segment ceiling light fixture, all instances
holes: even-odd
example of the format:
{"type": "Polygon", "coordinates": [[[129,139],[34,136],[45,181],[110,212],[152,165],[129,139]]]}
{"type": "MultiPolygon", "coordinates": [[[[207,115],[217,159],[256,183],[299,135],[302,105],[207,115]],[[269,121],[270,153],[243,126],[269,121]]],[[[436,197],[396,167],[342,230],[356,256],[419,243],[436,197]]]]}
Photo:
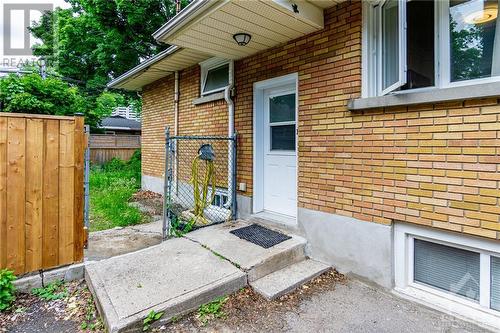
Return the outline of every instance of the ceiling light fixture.
{"type": "Polygon", "coordinates": [[[465,16],[464,21],[468,24],[480,24],[488,22],[493,20],[497,18],[498,14],[498,7],[495,3],[494,5],[486,5],[483,9],[475,11],[465,16]]]}
{"type": "Polygon", "coordinates": [[[251,35],[246,33],[237,33],[233,35],[233,39],[241,46],[245,46],[249,43],[251,39],[251,35]]]}

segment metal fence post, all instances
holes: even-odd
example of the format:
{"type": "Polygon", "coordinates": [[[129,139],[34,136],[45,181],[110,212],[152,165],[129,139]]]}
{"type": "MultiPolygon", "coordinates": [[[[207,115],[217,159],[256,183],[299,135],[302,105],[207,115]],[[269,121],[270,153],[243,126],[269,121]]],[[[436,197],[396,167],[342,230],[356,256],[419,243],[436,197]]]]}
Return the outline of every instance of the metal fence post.
{"type": "Polygon", "coordinates": [[[90,144],[89,140],[90,126],[85,124],[84,129],[85,137],[87,141],[86,148],[84,154],[84,225],[85,231],[87,235],[86,239],[88,239],[88,234],[90,226],[89,213],[90,208],[89,195],[89,191],[90,161],[90,144]]]}
{"type": "Polygon", "coordinates": [[[170,134],[169,127],[166,127],[165,132],[165,170],[164,177],[163,214],[162,239],[165,240],[169,234],[170,230],[169,210],[170,202],[170,168],[169,164],[170,144],[170,134]]]}
{"type": "Polygon", "coordinates": [[[233,221],[237,219],[237,183],[236,185],[237,179],[237,133],[234,133],[232,140],[232,162],[231,160],[232,166],[232,199],[231,197],[233,209],[232,215],[233,221]]]}

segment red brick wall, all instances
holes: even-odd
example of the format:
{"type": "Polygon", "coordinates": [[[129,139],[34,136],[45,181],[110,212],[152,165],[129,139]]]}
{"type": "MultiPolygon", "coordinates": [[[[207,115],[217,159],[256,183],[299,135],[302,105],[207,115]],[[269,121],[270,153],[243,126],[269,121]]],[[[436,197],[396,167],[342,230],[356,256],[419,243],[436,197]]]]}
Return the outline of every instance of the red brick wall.
{"type": "MultiPolygon", "coordinates": [[[[238,181],[247,183],[247,196],[252,194],[252,119],[253,83],[274,77],[297,72],[299,77],[299,172],[298,199],[300,207],[348,216],[366,221],[387,224],[399,220],[498,239],[500,230],[498,200],[500,196],[499,181],[500,125],[499,121],[500,107],[496,98],[491,99],[351,112],[346,107],[348,99],[361,96],[361,2],[343,4],[325,11],[325,29],[289,43],[236,62],[235,126],[239,134],[238,165],[238,181]]],[[[223,101],[195,107],[190,102],[199,95],[199,68],[195,67],[182,72],[181,77],[181,131],[200,134],[225,134],[227,109],[223,101]],[[206,120],[193,122],[193,115],[206,120]]],[[[158,102],[157,97],[146,90],[144,97],[144,118],[148,117],[148,107],[158,102]],[[145,102],[152,97],[156,102],[145,102]]],[[[148,88],[154,90],[164,82],[159,80],[148,88]]],[[[158,172],[145,168],[144,173],[158,172]]],[[[144,147],[152,143],[145,141],[144,147]]]]}

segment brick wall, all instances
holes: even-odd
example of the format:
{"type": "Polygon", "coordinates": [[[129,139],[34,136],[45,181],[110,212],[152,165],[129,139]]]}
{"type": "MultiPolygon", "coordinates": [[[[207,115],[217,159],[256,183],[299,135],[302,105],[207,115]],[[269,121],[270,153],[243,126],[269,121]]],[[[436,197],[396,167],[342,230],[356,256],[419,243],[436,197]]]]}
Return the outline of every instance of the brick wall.
{"type": "MultiPolygon", "coordinates": [[[[325,29],[284,45],[236,62],[235,126],[239,134],[238,165],[238,181],[247,183],[247,196],[252,194],[252,119],[253,83],[274,77],[297,72],[299,77],[299,172],[298,199],[300,207],[353,217],[365,221],[388,224],[395,220],[432,226],[492,238],[498,238],[500,229],[498,200],[500,196],[499,181],[500,125],[499,121],[500,107],[497,99],[478,100],[352,112],[346,108],[348,99],[361,96],[361,2],[343,4],[325,11],[325,29]]],[[[225,133],[227,109],[223,101],[194,107],[189,103],[199,95],[199,67],[194,67],[181,73],[181,89],[182,95],[180,128],[189,133],[218,134],[225,133]],[[193,123],[194,115],[206,120],[193,123]]],[[[149,113],[148,108],[159,103],[154,94],[146,89],[144,96],[144,119],[149,113]],[[152,97],[155,101],[145,102],[152,97]]],[[[149,89],[156,91],[158,86],[166,87],[164,80],[151,85],[149,89]]],[[[144,147],[153,143],[144,139],[144,147]]],[[[145,169],[145,173],[156,172],[151,169],[145,169]]],[[[159,159],[158,153],[150,158],[159,159]]],[[[148,126],[145,120],[143,130],[148,126]]]]}
{"type": "Polygon", "coordinates": [[[143,104],[142,113],[142,140],[141,144],[142,162],[142,172],[146,175],[158,177],[163,177],[164,173],[165,143],[165,135],[164,130],[167,125],[173,128],[174,122],[174,100],[173,96],[174,88],[174,80],[173,76],[169,76],[144,87],[142,95],[143,104]]]}

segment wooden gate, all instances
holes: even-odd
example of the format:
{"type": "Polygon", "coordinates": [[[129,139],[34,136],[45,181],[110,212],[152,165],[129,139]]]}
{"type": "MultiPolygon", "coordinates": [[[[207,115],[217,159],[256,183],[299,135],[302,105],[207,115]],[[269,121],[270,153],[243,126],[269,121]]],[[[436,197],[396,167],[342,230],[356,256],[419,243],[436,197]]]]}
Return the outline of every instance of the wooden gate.
{"type": "Polygon", "coordinates": [[[50,268],[82,261],[84,237],[83,220],[83,162],[85,142],[83,117],[70,117],[4,113],[0,112],[0,268],[8,268],[19,274],[50,268]]]}

